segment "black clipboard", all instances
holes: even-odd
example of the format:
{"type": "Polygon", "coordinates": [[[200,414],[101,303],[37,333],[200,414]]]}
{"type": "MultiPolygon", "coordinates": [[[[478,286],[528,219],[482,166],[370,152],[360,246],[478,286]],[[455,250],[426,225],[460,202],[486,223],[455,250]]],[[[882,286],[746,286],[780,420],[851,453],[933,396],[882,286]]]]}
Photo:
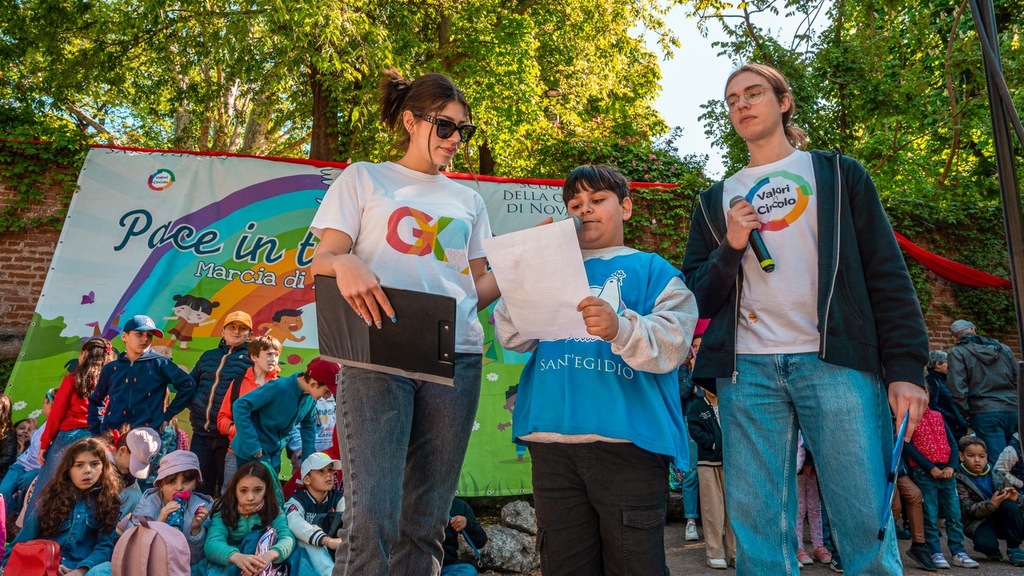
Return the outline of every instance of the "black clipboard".
{"type": "Polygon", "coordinates": [[[315,275],[314,283],[320,356],[341,364],[447,385],[453,385],[455,352],[456,302],[453,297],[388,287],[382,287],[395,311],[396,323],[385,317],[381,328],[368,327],[339,293],[334,276],[315,275]]]}

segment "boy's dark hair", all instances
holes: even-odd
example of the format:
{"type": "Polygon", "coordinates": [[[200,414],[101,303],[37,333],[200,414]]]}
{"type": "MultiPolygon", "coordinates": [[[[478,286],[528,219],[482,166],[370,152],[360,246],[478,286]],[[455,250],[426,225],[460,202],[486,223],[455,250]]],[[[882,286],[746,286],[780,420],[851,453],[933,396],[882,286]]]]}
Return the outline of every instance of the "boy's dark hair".
{"type": "Polygon", "coordinates": [[[302,315],[302,310],[296,309],[282,309],[275,312],[272,316],[272,320],[275,322],[280,322],[283,317],[297,317],[302,315]]]}
{"type": "Polygon", "coordinates": [[[282,350],[281,344],[275,337],[268,335],[262,335],[252,339],[248,345],[247,351],[249,356],[256,357],[264,350],[276,350],[279,354],[282,350]]]}
{"type": "Polygon", "coordinates": [[[958,448],[960,453],[964,452],[967,447],[974,445],[980,446],[984,450],[987,452],[987,447],[985,442],[979,437],[967,435],[969,436],[963,436],[958,442],[958,448]]]}
{"type": "Polygon", "coordinates": [[[566,178],[564,183],[562,196],[563,202],[567,207],[570,200],[584,190],[592,192],[606,190],[615,193],[620,204],[630,195],[629,182],[617,168],[607,165],[582,165],[572,170],[566,178]]]}

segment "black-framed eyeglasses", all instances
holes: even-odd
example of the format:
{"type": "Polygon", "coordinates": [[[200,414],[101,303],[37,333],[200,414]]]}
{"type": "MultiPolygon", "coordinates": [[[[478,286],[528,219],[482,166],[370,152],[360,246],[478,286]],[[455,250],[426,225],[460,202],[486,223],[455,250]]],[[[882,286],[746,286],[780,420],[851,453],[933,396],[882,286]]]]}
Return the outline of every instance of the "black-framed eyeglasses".
{"type": "Polygon", "coordinates": [[[761,84],[746,87],[742,94],[735,94],[729,95],[726,99],[726,104],[730,110],[734,109],[739,103],[741,98],[746,101],[749,105],[755,105],[763,98],[765,91],[764,87],[761,84]]]}
{"type": "Polygon", "coordinates": [[[436,129],[436,135],[442,139],[448,139],[457,131],[460,137],[460,141],[464,143],[469,141],[475,133],[477,127],[472,124],[465,124],[459,125],[452,121],[430,115],[418,115],[416,116],[427,122],[435,125],[436,129]]]}

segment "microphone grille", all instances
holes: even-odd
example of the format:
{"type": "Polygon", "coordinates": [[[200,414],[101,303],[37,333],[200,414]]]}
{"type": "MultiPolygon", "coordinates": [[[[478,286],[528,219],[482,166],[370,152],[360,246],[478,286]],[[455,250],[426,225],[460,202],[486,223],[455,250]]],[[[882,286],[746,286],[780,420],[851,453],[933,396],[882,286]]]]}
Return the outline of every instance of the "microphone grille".
{"type": "Polygon", "coordinates": [[[571,215],[575,228],[575,232],[579,233],[582,227],[582,220],[576,215],[571,215]]]}
{"type": "Polygon", "coordinates": [[[739,202],[743,201],[746,199],[742,196],[738,195],[732,198],[729,203],[730,208],[734,206],[739,202]]]}

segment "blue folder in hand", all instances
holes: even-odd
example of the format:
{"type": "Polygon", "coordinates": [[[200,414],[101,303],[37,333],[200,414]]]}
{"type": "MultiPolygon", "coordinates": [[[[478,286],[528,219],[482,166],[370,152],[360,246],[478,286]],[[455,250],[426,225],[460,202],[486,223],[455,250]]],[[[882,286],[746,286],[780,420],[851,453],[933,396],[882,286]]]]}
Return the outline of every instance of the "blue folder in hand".
{"type": "Polygon", "coordinates": [[[891,468],[889,472],[886,494],[886,498],[883,502],[883,508],[878,535],[880,541],[884,540],[887,525],[892,512],[891,507],[895,491],[899,465],[905,440],[906,431],[909,420],[909,410],[904,415],[895,440],[891,464],[891,468]]]}

